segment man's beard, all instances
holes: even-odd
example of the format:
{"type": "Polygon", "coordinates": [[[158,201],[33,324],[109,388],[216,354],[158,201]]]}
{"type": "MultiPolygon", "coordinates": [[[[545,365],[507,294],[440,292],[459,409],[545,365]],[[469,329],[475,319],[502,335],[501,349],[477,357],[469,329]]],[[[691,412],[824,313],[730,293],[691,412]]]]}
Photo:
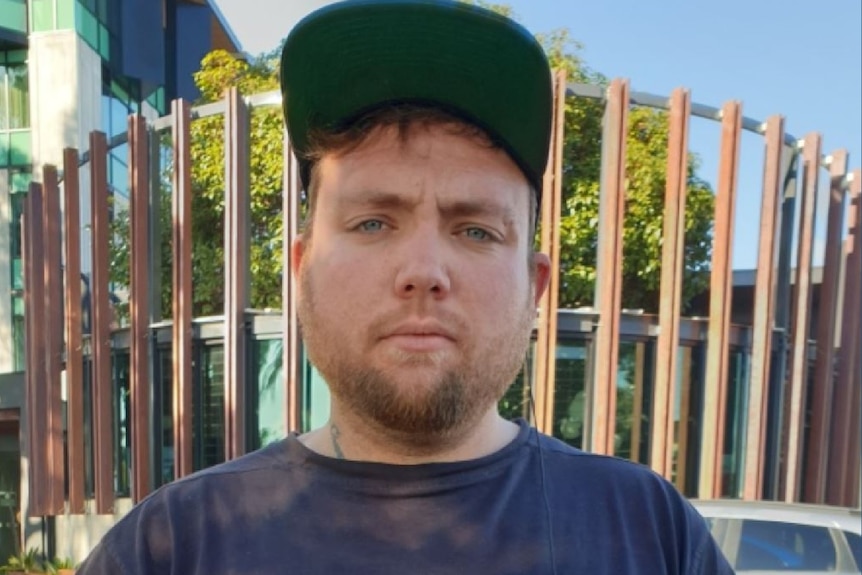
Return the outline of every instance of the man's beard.
{"type": "MultiPolygon", "coordinates": [[[[513,382],[523,364],[535,316],[530,293],[520,315],[507,322],[505,330],[498,330],[483,341],[457,341],[459,362],[455,366],[435,368],[440,370],[434,380],[417,383],[395,380],[398,376],[372,365],[356,341],[342,346],[344,338],[334,323],[321,318],[316,299],[311,270],[304,268],[300,274],[301,288],[298,309],[304,344],[310,360],[325,379],[333,396],[353,413],[362,417],[398,442],[418,450],[431,450],[456,438],[459,432],[474,424],[496,404],[513,382]]],[[[417,370],[433,369],[442,362],[442,354],[430,353],[394,352],[391,356],[404,372],[414,365],[417,370]]],[[[376,325],[391,325],[394,318],[385,318],[373,324],[369,337],[373,338],[376,325]]]]}

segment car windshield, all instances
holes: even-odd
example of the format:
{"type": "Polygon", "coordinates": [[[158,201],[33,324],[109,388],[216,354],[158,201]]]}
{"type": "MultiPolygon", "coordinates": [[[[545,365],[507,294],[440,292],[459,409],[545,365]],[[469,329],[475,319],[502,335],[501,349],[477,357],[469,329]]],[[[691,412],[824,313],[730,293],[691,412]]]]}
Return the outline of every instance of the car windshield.
{"type": "Polygon", "coordinates": [[[832,571],[836,569],[837,555],[834,543],[828,528],[791,523],[756,520],[744,520],[743,524],[736,565],[737,570],[823,571],[832,571]]]}

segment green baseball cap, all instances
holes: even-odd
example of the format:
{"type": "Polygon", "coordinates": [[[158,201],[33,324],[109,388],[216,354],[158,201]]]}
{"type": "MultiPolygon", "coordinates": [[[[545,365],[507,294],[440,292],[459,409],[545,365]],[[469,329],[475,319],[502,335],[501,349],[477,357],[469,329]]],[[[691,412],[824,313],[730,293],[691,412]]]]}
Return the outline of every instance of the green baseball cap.
{"type": "Polygon", "coordinates": [[[412,103],[438,107],[483,129],[510,155],[539,194],[548,157],[552,118],[552,83],[550,66],[541,46],[525,28],[509,19],[487,9],[451,0],[349,0],[325,6],[302,19],[288,35],[282,50],[280,76],[285,119],[291,142],[300,160],[300,177],[307,190],[311,166],[303,158],[309,147],[309,131],[337,131],[345,128],[361,115],[387,104],[412,103]]]}

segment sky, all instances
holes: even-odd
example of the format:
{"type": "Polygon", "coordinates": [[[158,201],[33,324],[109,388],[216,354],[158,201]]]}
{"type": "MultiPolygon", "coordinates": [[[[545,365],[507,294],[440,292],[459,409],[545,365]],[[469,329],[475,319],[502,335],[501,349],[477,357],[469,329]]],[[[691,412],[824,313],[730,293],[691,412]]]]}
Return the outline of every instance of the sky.
{"type": "MultiPolygon", "coordinates": [[[[785,117],[785,131],[799,139],[814,131],[822,134],[824,154],[843,148],[849,152],[849,168],[862,167],[862,0],[724,0],[718,3],[699,0],[496,0],[512,7],[516,19],[534,33],[547,33],[564,27],[582,47],[579,54],[587,66],[609,78],[629,78],[631,90],[667,96],[677,87],[689,88],[693,102],[719,108],[729,100],[741,101],[744,116],[760,121],[777,114],[785,117]]],[[[322,0],[214,0],[247,54],[256,55],[273,49],[303,15],[330,2],[322,0]]],[[[733,258],[734,269],[755,268],[762,179],[763,137],[746,133],[742,139],[733,258]]],[[[690,150],[702,158],[699,175],[716,187],[720,130],[718,122],[693,119],[689,136],[690,150]]],[[[822,259],[827,173],[821,170],[821,188],[816,231],[815,260],[822,259]]]]}

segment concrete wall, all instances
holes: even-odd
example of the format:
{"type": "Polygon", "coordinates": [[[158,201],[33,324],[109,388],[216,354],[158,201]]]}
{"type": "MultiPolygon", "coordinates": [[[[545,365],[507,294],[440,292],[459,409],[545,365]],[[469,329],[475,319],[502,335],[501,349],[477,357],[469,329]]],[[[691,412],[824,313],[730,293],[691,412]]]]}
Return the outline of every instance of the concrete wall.
{"type": "Polygon", "coordinates": [[[89,131],[101,128],[101,77],[102,63],[99,55],[83,42],[73,29],[30,34],[29,62],[31,105],[32,150],[34,167],[40,167],[46,163],[61,165],[63,148],[71,146],[86,150],[89,131]]]}
{"type": "MultiPolygon", "coordinates": [[[[33,177],[34,181],[41,181],[41,167],[46,164],[62,165],[63,148],[74,147],[81,151],[89,149],[89,132],[101,129],[102,62],[100,56],[94,51],[72,30],[33,33],[30,37],[29,63],[30,76],[33,177]]],[[[81,210],[82,271],[87,273],[91,270],[88,226],[90,222],[89,169],[85,165],[81,170],[80,194],[81,210]]]]}
{"type": "Polygon", "coordinates": [[[75,515],[59,516],[55,518],[55,530],[56,552],[57,556],[72,558],[76,563],[83,560],[113,525],[132,508],[131,498],[123,498],[115,500],[115,511],[113,515],[95,515],[95,502],[89,499],[86,503],[86,513],[82,515],[75,515]]]}

